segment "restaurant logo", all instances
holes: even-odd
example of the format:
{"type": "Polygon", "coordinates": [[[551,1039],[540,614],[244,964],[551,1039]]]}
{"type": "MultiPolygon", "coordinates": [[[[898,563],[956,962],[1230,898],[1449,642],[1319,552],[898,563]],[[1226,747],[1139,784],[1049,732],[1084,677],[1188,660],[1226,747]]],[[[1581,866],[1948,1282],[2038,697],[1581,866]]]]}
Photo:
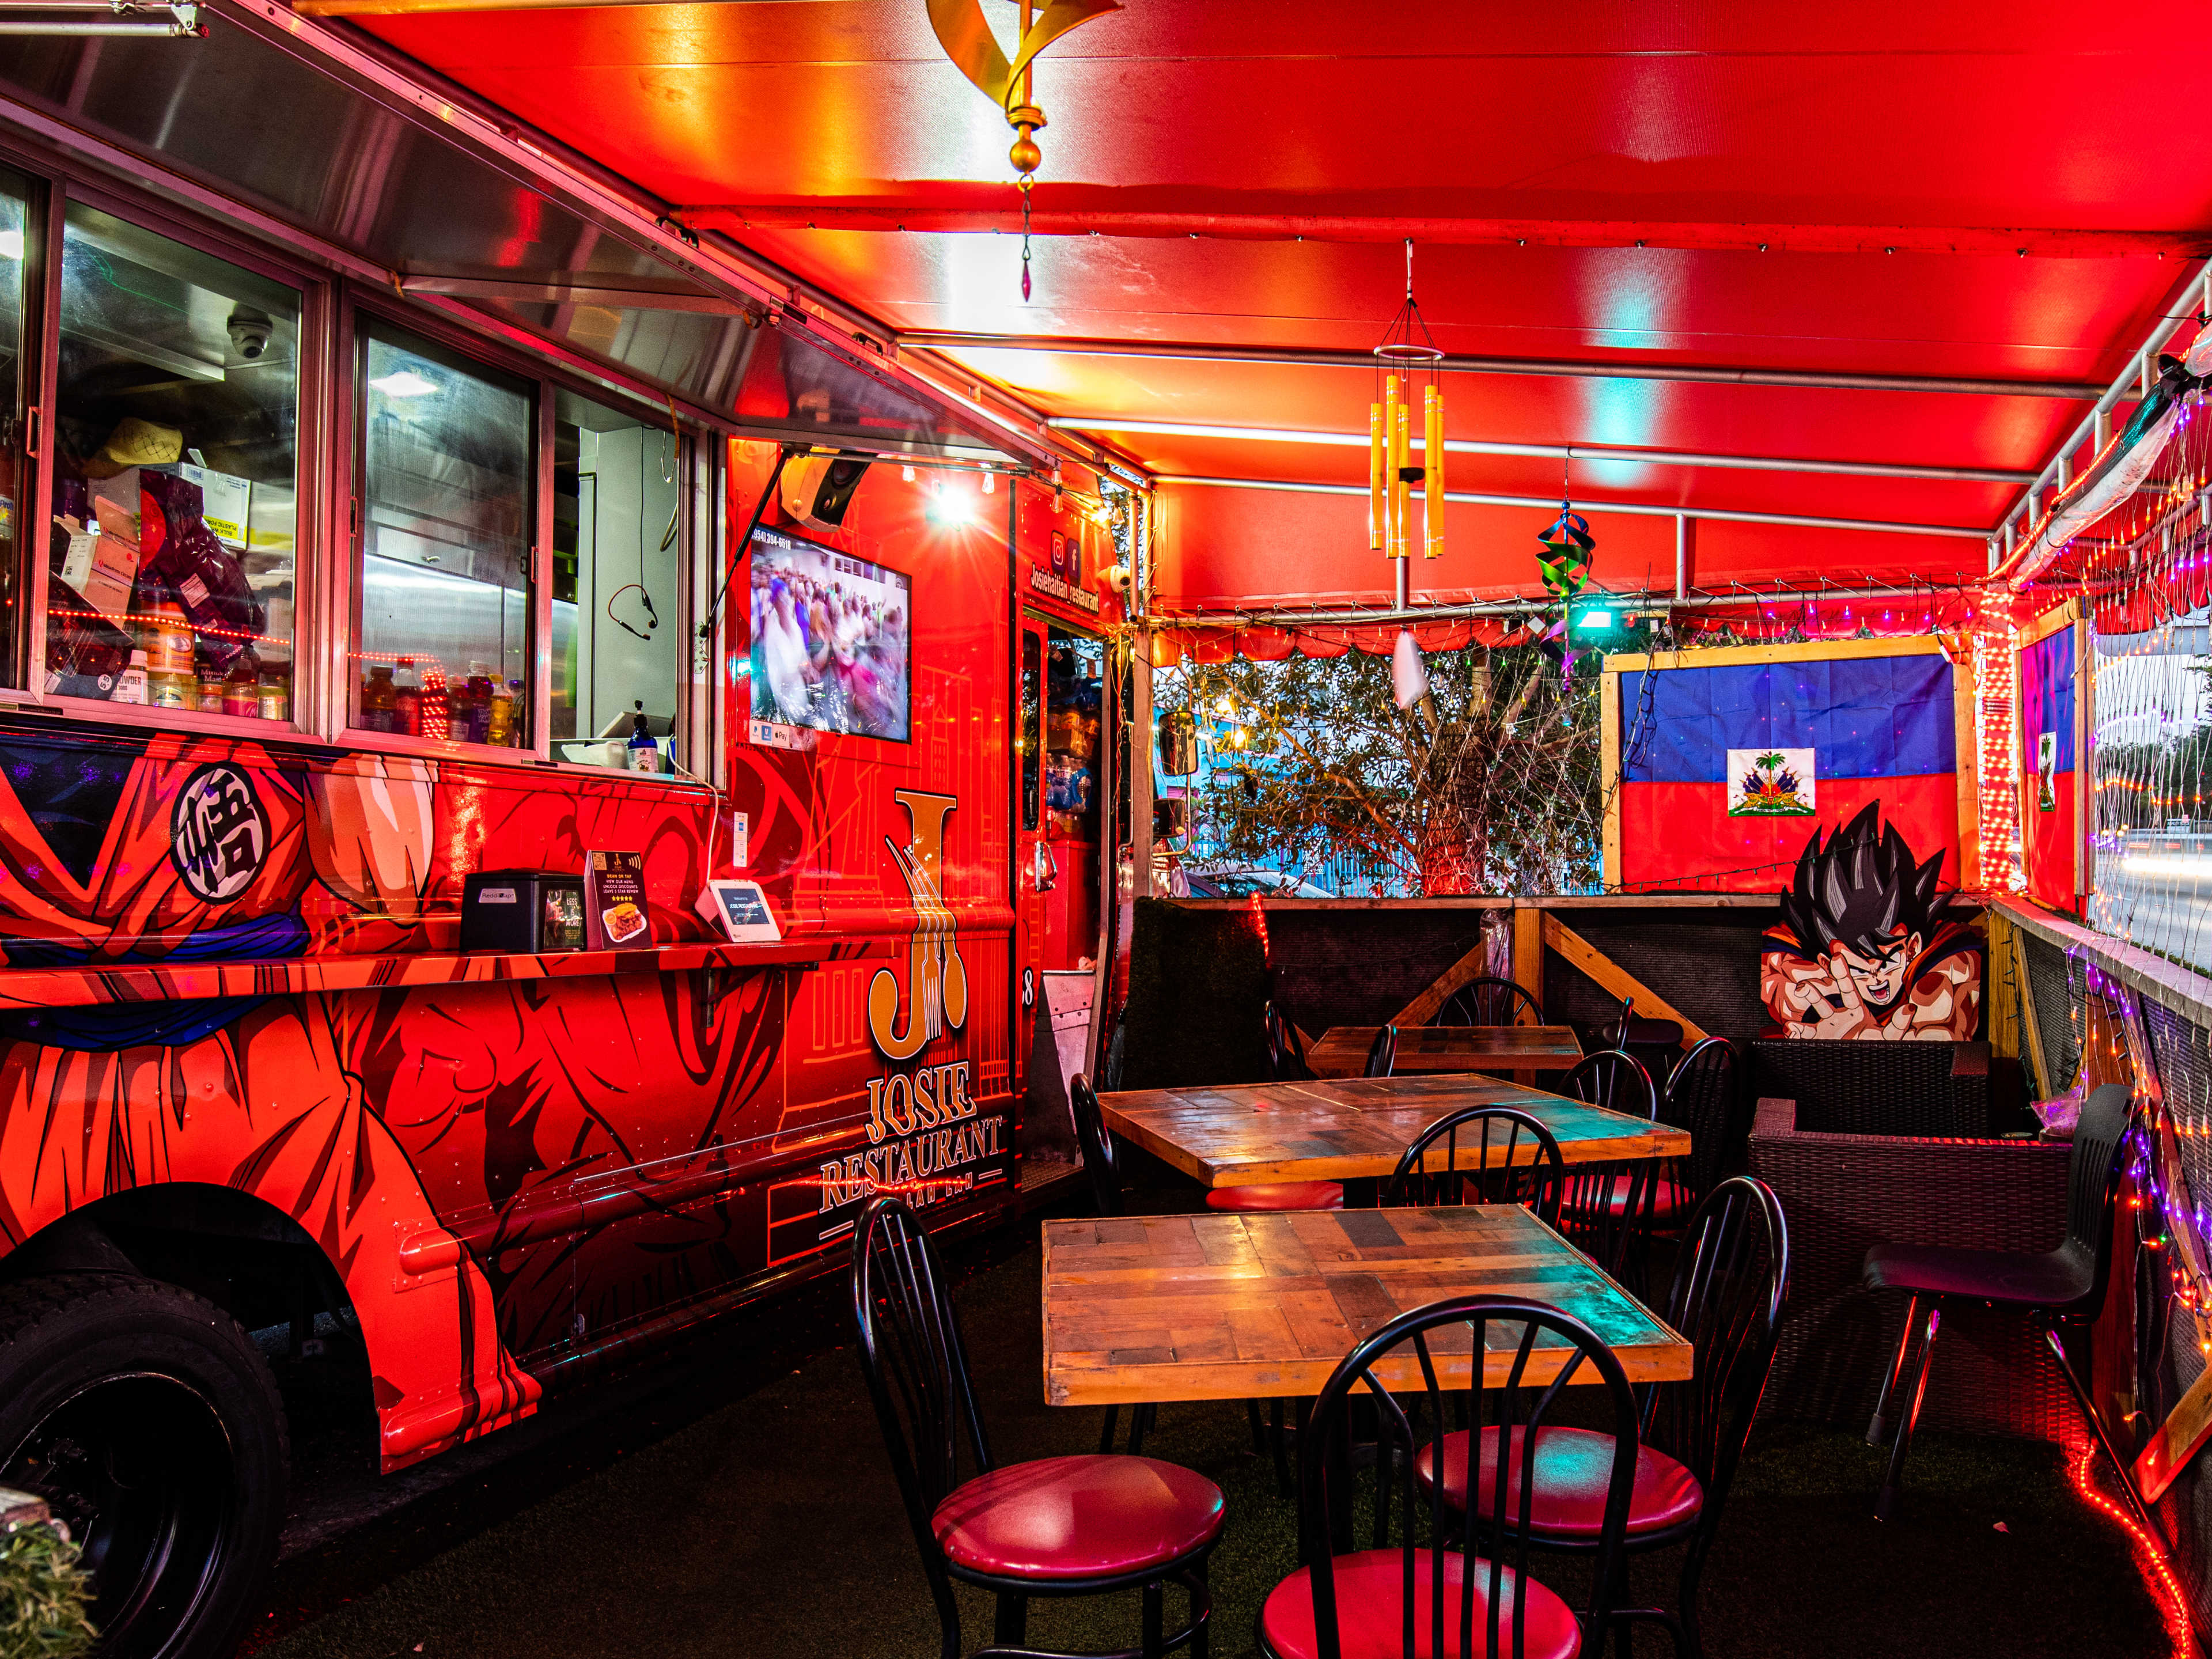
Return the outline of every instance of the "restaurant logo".
{"type": "Polygon", "coordinates": [[[958,948],[956,920],[941,893],[945,819],[957,803],[954,796],[897,789],[893,798],[907,810],[910,825],[909,845],[902,848],[887,836],[884,842],[908,887],[915,913],[915,925],[909,950],[905,1031],[896,1030],[902,991],[896,973],[890,966],[878,970],[870,982],[867,998],[868,1028],[877,1048],[889,1060],[900,1061],[913,1058],[933,1039],[964,1026],[968,997],[967,975],[958,948]]]}
{"type": "Polygon", "coordinates": [[[266,857],[270,841],[269,820],[246,770],[224,762],[201,766],[185,782],[172,811],[171,860],[188,890],[207,904],[221,904],[234,899],[251,884],[266,857]]]}

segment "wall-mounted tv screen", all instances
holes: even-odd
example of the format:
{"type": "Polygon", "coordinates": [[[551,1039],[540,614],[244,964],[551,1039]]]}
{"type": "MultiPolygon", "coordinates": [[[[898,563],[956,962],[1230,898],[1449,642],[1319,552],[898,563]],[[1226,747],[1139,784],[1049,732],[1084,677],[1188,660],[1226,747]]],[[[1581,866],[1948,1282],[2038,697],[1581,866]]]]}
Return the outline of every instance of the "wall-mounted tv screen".
{"type": "Polygon", "coordinates": [[[908,575],[768,528],[756,530],[750,542],[751,644],[750,653],[751,714],[755,720],[896,741],[909,739],[911,581],[908,575]]]}

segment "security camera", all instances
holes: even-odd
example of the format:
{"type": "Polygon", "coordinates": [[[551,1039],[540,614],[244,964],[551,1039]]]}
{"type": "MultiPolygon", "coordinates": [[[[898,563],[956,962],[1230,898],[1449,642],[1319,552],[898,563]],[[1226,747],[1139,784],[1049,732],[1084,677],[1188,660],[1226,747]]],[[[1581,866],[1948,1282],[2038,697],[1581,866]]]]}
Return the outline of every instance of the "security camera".
{"type": "Polygon", "coordinates": [[[264,313],[249,307],[241,306],[234,309],[226,326],[233,348],[240,357],[250,362],[259,359],[268,349],[273,331],[273,323],[264,313]]]}
{"type": "Polygon", "coordinates": [[[1115,594],[1125,596],[1130,592],[1133,584],[1133,570],[1127,563],[1117,563],[1109,568],[1105,574],[1109,586],[1115,594]]]}

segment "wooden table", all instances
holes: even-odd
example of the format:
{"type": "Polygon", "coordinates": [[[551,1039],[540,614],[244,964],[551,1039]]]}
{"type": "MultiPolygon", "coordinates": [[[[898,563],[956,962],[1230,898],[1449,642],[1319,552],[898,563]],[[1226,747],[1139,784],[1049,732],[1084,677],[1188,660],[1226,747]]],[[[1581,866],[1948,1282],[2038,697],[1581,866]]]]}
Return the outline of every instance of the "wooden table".
{"type": "MultiPolygon", "coordinates": [[[[1564,1071],[1584,1056],[1578,1040],[1570,1026],[1411,1026],[1399,1028],[1395,1069],[1399,1073],[1510,1072],[1515,1082],[1533,1086],[1537,1070],[1564,1071]]],[[[1360,1077],[1380,1027],[1340,1026],[1328,1029],[1306,1054],[1308,1067],[1324,1079],[1360,1077]]]]}
{"type": "MultiPolygon", "coordinates": [[[[1098,1097],[1108,1127],[1208,1187],[1307,1181],[1376,1181],[1391,1176],[1404,1149],[1428,1126],[1451,1111],[1478,1104],[1509,1104],[1532,1114],[1551,1131],[1569,1164],[1687,1156],[1692,1144],[1686,1131],[1499,1080],[1471,1074],[1237,1085],[1107,1093],[1098,1097]]],[[[1516,1160],[1533,1162],[1538,1147],[1524,1136],[1516,1160]]]]}
{"type": "MultiPolygon", "coordinates": [[[[1558,1234],[1520,1206],[1498,1205],[1426,1209],[1211,1213],[1049,1222],[1044,1225],[1042,1302],[1047,1400],[1060,1406],[1314,1396],[1352,1346],[1400,1313],[1452,1296],[1475,1293],[1520,1296],[1556,1305],[1587,1323],[1620,1358],[1632,1382],[1683,1379],[1692,1374],[1692,1346],[1558,1234]]],[[[1430,1343],[1443,1386],[1466,1386],[1472,1367],[1471,1333],[1463,1326],[1433,1332],[1430,1343]]],[[[1518,1328],[1492,1329],[1485,1380],[1504,1382],[1518,1328]]],[[[1567,1351],[1549,1337],[1532,1352],[1526,1380],[1546,1382],[1559,1373],[1567,1351]]],[[[1410,1352],[1376,1368],[1386,1387],[1421,1388],[1419,1362],[1410,1352]]],[[[1586,1364],[1575,1382],[1598,1380],[1586,1364]]]]}

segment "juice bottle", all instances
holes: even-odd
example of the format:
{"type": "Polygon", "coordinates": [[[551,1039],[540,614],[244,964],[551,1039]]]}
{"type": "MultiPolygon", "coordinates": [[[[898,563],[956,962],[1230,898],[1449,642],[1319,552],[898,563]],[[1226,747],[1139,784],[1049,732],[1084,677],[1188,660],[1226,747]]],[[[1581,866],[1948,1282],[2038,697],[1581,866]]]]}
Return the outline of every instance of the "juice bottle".
{"type": "Polygon", "coordinates": [[[283,720],[289,719],[289,670],[282,665],[264,665],[258,678],[257,691],[258,717],[265,720],[283,720]]]}
{"type": "Polygon", "coordinates": [[[149,696],[149,676],[147,669],[148,653],[140,648],[131,651],[129,665],[118,678],[109,701],[120,704],[145,705],[149,696]]]}
{"type": "Polygon", "coordinates": [[[258,718],[259,714],[258,677],[250,655],[242,655],[224,681],[222,704],[222,711],[228,715],[246,718],[258,718]]]}
{"type": "Polygon", "coordinates": [[[481,661],[471,661],[465,689],[465,700],[461,707],[465,714],[457,711],[455,736],[461,740],[479,744],[488,743],[492,702],[492,681],[488,665],[481,661]]]}
{"type": "Polygon", "coordinates": [[[360,722],[362,730],[379,732],[392,732],[394,729],[395,692],[392,665],[379,664],[372,665],[362,688],[360,722]]]}
{"type": "Polygon", "coordinates": [[[514,716],[514,701],[507,682],[495,682],[490,693],[489,712],[485,740],[495,746],[511,746],[513,742],[514,716]]]}
{"type": "Polygon", "coordinates": [[[394,680],[394,732],[417,737],[422,734],[422,693],[414,657],[403,656],[398,659],[394,680]]]}

